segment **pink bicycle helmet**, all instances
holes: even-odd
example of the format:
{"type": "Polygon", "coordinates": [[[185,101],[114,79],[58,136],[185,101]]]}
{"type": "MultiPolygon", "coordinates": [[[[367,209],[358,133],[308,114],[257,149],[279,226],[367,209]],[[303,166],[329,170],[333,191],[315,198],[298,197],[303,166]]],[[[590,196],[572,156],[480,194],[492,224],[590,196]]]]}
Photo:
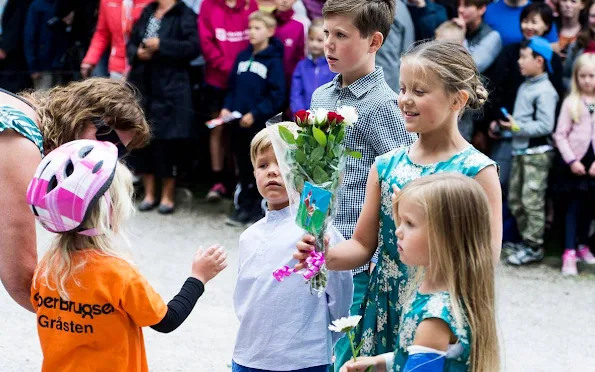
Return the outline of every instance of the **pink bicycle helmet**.
{"type": "MultiPolygon", "coordinates": [[[[38,221],[48,230],[55,233],[74,232],[90,236],[98,235],[94,227],[86,230],[82,227],[101,197],[106,193],[112,182],[118,162],[118,149],[114,144],[107,142],[102,142],[91,140],[77,140],[65,144],[57,148],[48,154],[39,165],[27,191],[27,200],[38,221]]],[[[110,195],[106,195],[108,204],[110,195]]]]}

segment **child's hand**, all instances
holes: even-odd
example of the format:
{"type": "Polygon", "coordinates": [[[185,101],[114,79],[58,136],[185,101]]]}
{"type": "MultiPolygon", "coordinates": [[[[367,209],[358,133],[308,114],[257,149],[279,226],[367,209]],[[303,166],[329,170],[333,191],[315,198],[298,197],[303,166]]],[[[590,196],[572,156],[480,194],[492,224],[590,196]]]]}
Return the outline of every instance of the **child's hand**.
{"type": "MultiPolygon", "coordinates": [[[[301,270],[307,267],[305,260],[310,256],[310,252],[314,251],[315,249],[316,240],[315,237],[309,234],[305,234],[302,238],[296,245],[298,251],[293,254],[293,258],[300,262],[294,266],[295,270],[301,270]]],[[[328,234],[324,239],[325,250],[324,254],[326,255],[328,251],[329,239],[328,234]]]]}
{"type": "Polygon", "coordinates": [[[589,171],[589,176],[595,178],[595,162],[590,166],[589,171]]]}
{"type": "Polygon", "coordinates": [[[231,115],[231,113],[228,109],[224,108],[220,110],[219,118],[224,118],[231,115]]]}
{"type": "Polygon", "coordinates": [[[213,245],[207,249],[207,251],[203,253],[200,247],[195,255],[192,267],[192,276],[199,280],[204,284],[205,284],[221,272],[227,265],[226,259],[227,255],[219,245],[213,245]]]}
{"type": "Polygon", "coordinates": [[[147,61],[151,59],[152,58],[152,54],[151,51],[145,48],[141,47],[139,47],[137,51],[137,56],[140,60],[147,61]]]}
{"type": "MultiPolygon", "coordinates": [[[[578,176],[582,176],[586,175],[586,170],[583,164],[579,161],[575,161],[570,165],[571,171],[572,173],[578,176]]],[[[592,165],[589,171],[590,176],[593,169],[592,165]]]]}
{"type": "Polygon", "coordinates": [[[499,125],[503,128],[507,129],[511,129],[513,125],[514,120],[512,116],[510,114],[506,116],[507,120],[507,121],[502,120],[498,120],[499,125]]]}
{"type": "Polygon", "coordinates": [[[386,372],[386,364],[382,356],[377,356],[373,357],[358,357],[357,362],[351,361],[353,360],[347,362],[341,367],[340,372],[362,372],[366,371],[373,372],[386,372]],[[371,369],[367,369],[368,367],[372,367],[371,369]]]}
{"type": "Polygon", "coordinates": [[[244,128],[248,128],[252,126],[254,122],[254,118],[252,114],[250,112],[242,116],[240,122],[240,126],[244,128]]]}

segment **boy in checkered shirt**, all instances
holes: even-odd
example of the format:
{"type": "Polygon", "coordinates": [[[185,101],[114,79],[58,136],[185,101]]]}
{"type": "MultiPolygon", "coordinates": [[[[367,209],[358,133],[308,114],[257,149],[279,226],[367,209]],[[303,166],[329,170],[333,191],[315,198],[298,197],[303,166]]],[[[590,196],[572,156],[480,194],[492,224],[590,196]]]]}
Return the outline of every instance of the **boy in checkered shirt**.
{"type": "MultiPolygon", "coordinates": [[[[346,147],[362,152],[362,159],[348,158],[336,218],[334,224],[347,240],[351,238],[364,201],[366,180],[371,166],[376,157],[396,148],[409,145],[414,142],[416,135],[406,132],[403,119],[397,105],[397,94],[386,84],[382,67],[376,67],[375,59],[377,52],[387,37],[393,21],[395,9],[394,0],[328,0],[323,7],[325,42],[324,51],[331,71],[339,74],[330,82],[318,88],[312,96],[311,109],[322,108],[333,110],[342,106],[354,106],[358,113],[358,122],[347,130],[346,147]]],[[[365,266],[355,270],[353,279],[355,288],[351,315],[357,315],[369,280],[369,266],[365,266]]],[[[348,348],[349,341],[344,337],[335,348],[348,348]]]]}

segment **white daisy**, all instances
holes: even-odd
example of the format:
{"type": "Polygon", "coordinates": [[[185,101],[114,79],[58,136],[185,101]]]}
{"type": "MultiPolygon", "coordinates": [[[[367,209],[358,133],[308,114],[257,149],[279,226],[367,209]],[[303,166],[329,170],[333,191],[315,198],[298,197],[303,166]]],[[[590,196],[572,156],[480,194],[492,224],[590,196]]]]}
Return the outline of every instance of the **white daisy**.
{"type": "Polygon", "coordinates": [[[349,331],[356,327],[362,317],[358,315],[356,316],[343,317],[333,321],[332,324],[328,327],[330,331],[336,332],[340,332],[344,333],[349,331]]]}

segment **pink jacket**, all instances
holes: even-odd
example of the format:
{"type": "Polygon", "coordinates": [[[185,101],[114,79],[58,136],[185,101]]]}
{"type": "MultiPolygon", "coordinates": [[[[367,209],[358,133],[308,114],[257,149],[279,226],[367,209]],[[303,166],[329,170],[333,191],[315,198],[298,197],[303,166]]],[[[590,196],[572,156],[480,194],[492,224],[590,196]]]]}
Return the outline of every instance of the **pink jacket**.
{"type": "Polygon", "coordinates": [[[108,66],[109,72],[125,73],[127,65],[126,58],[126,47],[123,26],[127,27],[129,32],[133,24],[137,21],[146,5],[155,0],[133,0],[133,4],[131,14],[131,19],[126,20],[122,8],[123,0],[101,0],[99,10],[97,26],[90,45],[83,62],[88,64],[95,65],[98,63],[108,45],[111,45],[111,51],[108,66]]]}
{"type": "Polygon", "coordinates": [[[236,8],[231,8],[225,4],[225,0],[204,0],[201,5],[198,21],[201,47],[206,64],[205,73],[205,80],[207,84],[223,89],[227,88],[228,82],[232,68],[239,53],[248,47],[249,43],[248,33],[249,15],[253,12],[258,10],[258,6],[255,0],[237,0],[236,8]]]}
{"type": "Polygon", "coordinates": [[[591,115],[586,107],[582,106],[582,110],[580,116],[580,122],[576,123],[571,118],[569,107],[569,101],[567,98],[563,103],[559,117],[556,130],[553,136],[555,142],[565,162],[569,164],[576,160],[580,161],[586,154],[590,145],[595,146],[595,122],[591,115]]]}
{"type": "Polygon", "coordinates": [[[299,61],[301,61],[305,56],[305,34],[304,25],[300,22],[293,18],[294,11],[290,9],[289,11],[283,12],[275,11],[274,14],[277,20],[277,26],[275,36],[284,44],[284,69],[288,91],[290,87],[293,73],[299,61]]]}

